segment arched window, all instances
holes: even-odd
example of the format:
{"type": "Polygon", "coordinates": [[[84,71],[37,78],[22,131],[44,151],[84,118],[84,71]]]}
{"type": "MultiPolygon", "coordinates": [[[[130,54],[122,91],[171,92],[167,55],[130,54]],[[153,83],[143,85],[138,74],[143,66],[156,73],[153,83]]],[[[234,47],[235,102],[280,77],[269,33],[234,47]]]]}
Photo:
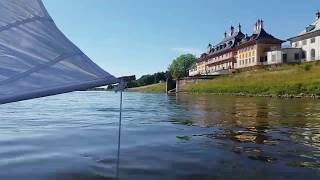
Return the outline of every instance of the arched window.
{"type": "Polygon", "coordinates": [[[316,54],[315,49],[311,49],[311,60],[315,60],[316,54]]]}
{"type": "Polygon", "coordinates": [[[305,60],[306,58],[306,53],[307,52],[303,51],[302,52],[301,58],[305,60]]]}

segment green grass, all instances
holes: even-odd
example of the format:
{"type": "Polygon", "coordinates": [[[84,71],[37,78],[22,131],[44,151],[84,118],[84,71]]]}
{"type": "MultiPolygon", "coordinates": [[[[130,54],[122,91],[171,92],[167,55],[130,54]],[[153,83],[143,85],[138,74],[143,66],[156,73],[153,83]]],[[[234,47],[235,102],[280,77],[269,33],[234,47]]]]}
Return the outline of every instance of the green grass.
{"type": "Polygon", "coordinates": [[[136,92],[151,93],[165,93],[165,83],[158,83],[160,84],[156,84],[145,86],[135,88],[131,88],[127,90],[131,92],[136,92]]]}
{"type": "Polygon", "coordinates": [[[193,84],[188,86],[186,91],[190,93],[240,93],[256,95],[274,95],[297,94],[303,93],[308,94],[320,95],[320,62],[310,63],[298,65],[285,65],[271,69],[263,69],[226,76],[220,77],[216,79],[205,82],[201,82],[198,84],[193,84]]]}

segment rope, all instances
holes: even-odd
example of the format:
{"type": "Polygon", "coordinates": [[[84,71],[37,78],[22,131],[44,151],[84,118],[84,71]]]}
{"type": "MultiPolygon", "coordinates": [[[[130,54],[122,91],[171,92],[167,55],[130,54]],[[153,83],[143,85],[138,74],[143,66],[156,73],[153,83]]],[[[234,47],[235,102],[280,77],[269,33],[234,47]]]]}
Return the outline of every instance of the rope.
{"type": "Polygon", "coordinates": [[[123,96],[123,88],[124,84],[122,81],[119,86],[120,86],[120,109],[119,120],[118,137],[118,143],[117,156],[116,173],[116,179],[119,180],[120,178],[119,179],[120,169],[120,157],[121,141],[121,136],[122,120],[122,112],[123,96]]]}

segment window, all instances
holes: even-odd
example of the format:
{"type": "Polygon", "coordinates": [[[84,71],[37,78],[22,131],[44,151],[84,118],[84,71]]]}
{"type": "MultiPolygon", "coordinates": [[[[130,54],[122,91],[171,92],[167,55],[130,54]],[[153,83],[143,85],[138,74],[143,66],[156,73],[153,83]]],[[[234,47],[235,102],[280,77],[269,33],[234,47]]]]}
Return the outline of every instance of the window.
{"type": "Polygon", "coordinates": [[[260,58],[260,62],[264,62],[264,57],[262,55],[260,58]]]}
{"type": "Polygon", "coordinates": [[[296,53],[294,54],[295,60],[299,60],[300,58],[300,54],[298,53],[296,53]]]}
{"type": "Polygon", "coordinates": [[[272,62],[275,62],[276,60],[276,55],[272,55],[272,62]]]}
{"type": "Polygon", "coordinates": [[[302,59],[306,59],[306,55],[305,51],[303,51],[301,57],[302,59]]]}
{"type": "Polygon", "coordinates": [[[303,45],[307,45],[307,40],[303,40],[302,43],[303,45]]]}
{"type": "Polygon", "coordinates": [[[315,43],[315,38],[311,38],[310,41],[311,43],[315,43]]]}
{"type": "Polygon", "coordinates": [[[315,49],[311,49],[311,60],[315,60],[315,56],[316,54],[315,49]]]}
{"type": "Polygon", "coordinates": [[[287,54],[282,54],[282,57],[283,63],[287,63],[287,54]]]}

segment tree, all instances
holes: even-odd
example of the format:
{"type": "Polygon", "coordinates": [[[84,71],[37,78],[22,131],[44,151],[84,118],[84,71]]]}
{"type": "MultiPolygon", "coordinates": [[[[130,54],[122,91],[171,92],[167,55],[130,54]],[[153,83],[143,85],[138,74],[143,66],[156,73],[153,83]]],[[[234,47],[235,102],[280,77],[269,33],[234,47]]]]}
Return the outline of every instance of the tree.
{"type": "Polygon", "coordinates": [[[144,75],[142,76],[138,79],[134,81],[130,82],[129,82],[127,86],[130,88],[144,86],[159,83],[161,81],[166,81],[167,77],[167,72],[158,72],[152,75],[144,75]]]}
{"type": "Polygon", "coordinates": [[[169,71],[171,75],[174,79],[178,79],[180,78],[187,77],[189,73],[189,70],[193,68],[195,66],[197,58],[194,55],[190,54],[184,54],[186,55],[182,55],[176,58],[169,67],[169,71]]]}
{"type": "Polygon", "coordinates": [[[152,75],[144,75],[139,79],[138,80],[138,84],[139,86],[143,86],[147,85],[154,84],[154,76],[152,75]]]}
{"type": "Polygon", "coordinates": [[[152,76],[154,76],[154,83],[159,83],[161,81],[166,81],[167,77],[167,73],[165,72],[159,72],[157,73],[156,73],[152,76]]]}

